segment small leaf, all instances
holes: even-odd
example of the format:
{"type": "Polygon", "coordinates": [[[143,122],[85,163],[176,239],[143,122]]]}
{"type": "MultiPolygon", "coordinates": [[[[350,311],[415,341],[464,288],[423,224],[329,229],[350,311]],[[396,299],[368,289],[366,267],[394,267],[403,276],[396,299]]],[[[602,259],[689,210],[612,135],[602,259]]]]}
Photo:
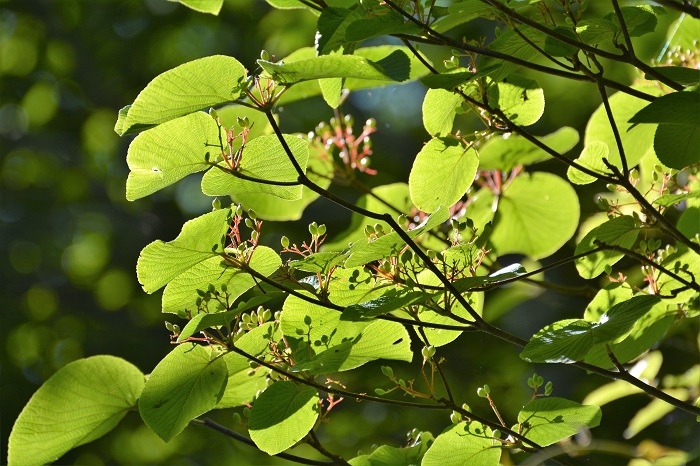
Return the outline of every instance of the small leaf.
{"type": "Polygon", "coordinates": [[[156,125],[186,114],[236,100],[245,87],[246,69],[234,58],[220,55],[216,55],[192,61],[167,71],[154,78],[141,92],[128,110],[124,119],[120,118],[115,129],[121,136],[137,125],[156,125]]]}
{"type": "Polygon", "coordinates": [[[271,299],[269,296],[256,296],[246,302],[242,302],[237,306],[225,312],[213,313],[214,314],[201,313],[194,316],[182,330],[178,336],[178,342],[182,342],[191,336],[199,332],[208,328],[225,326],[231,323],[234,318],[241,313],[251,309],[255,308],[271,299]]]}
{"type": "MultiPolygon", "coordinates": [[[[610,176],[609,170],[602,159],[608,159],[609,149],[606,143],[598,141],[592,141],[585,146],[580,156],[574,162],[597,173],[610,176]]],[[[573,183],[579,185],[586,185],[594,182],[598,179],[571,166],[567,169],[567,177],[573,183]]]]}
{"type": "Polygon", "coordinates": [[[426,453],[420,465],[425,466],[460,466],[464,465],[477,466],[493,466],[498,465],[501,452],[500,442],[494,444],[492,432],[490,428],[476,421],[470,421],[450,426],[437,437],[426,453]]]}
{"type": "Polygon", "coordinates": [[[304,385],[300,386],[291,381],[282,381],[275,383],[264,391],[253,404],[248,424],[250,436],[259,449],[270,455],[275,455],[293,446],[303,438],[313,427],[319,414],[317,407],[320,398],[315,388],[304,385]]]}
{"type": "Polygon", "coordinates": [[[135,407],[144,385],[144,376],[133,364],[115,357],[100,355],[74,361],[61,368],[35,392],[16,420],[9,437],[7,463],[14,465],[35,465],[52,463],[73,448],[96,440],[113,429],[131,408],[135,407]]]}
{"type": "Polygon", "coordinates": [[[578,433],[583,429],[593,428],[599,425],[602,415],[600,408],[592,405],[588,406],[564,399],[555,397],[537,398],[526,405],[518,415],[518,422],[523,425],[522,435],[542,446],[547,446],[578,433]]]}
{"type": "Polygon", "coordinates": [[[421,432],[419,440],[406,447],[398,448],[385,445],[380,446],[369,455],[363,455],[352,459],[348,462],[352,466],[379,466],[402,465],[419,465],[425,453],[433,442],[433,436],[428,432],[421,432]]]}
{"type": "Polygon", "coordinates": [[[146,425],[160,437],[167,442],[180,433],[192,419],[213,409],[222,397],[226,384],[228,371],[226,363],[220,358],[212,358],[212,352],[199,345],[185,343],[178,346],[165,357],[155,368],[148,379],[139,402],[139,411],[146,425]]]}
{"type": "Polygon", "coordinates": [[[409,187],[413,203],[420,209],[426,212],[435,212],[441,205],[452,206],[463,196],[474,181],[479,162],[478,154],[475,149],[464,144],[457,139],[447,138],[434,138],[425,145],[418,154],[413,164],[409,178],[409,187]]]}
{"type": "Polygon", "coordinates": [[[656,205],[667,207],[674,205],[688,199],[691,199],[700,197],[700,189],[695,191],[687,192],[688,193],[672,194],[664,195],[657,198],[653,201],[656,205]]]}

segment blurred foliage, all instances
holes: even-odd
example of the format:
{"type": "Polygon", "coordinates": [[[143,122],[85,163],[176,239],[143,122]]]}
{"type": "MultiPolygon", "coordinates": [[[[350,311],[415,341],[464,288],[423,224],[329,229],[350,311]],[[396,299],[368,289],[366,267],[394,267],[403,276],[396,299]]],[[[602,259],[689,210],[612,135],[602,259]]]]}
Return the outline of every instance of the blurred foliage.
{"type": "MultiPolygon", "coordinates": [[[[315,16],[300,10],[273,11],[261,0],[227,0],[219,16],[200,14],[166,0],[8,0],[0,1],[0,224],[1,324],[0,373],[3,396],[0,457],[6,458],[7,434],[22,407],[40,384],[62,366],[81,357],[104,353],[126,358],[147,374],[170,348],[158,294],[149,296],[140,291],[134,270],[139,251],[152,240],[174,238],[185,220],[210,209],[210,200],[201,194],[196,176],[134,204],[125,201],[125,180],[128,172],[124,158],[129,140],[120,140],[113,130],[117,109],[133,99],[154,76],[184,62],[213,54],[232,55],[251,68],[263,47],[280,58],[299,47],[314,45],[315,16]]],[[[67,454],[62,464],[220,464],[236,457],[236,464],[270,463],[270,458],[210,431],[192,427],[166,445],[131,414],[113,433],[67,454]]],[[[354,92],[344,110],[360,120],[376,117],[379,130],[375,136],[373,166],[379,174],[364,181],[373,186],[407,179],[412,161],[426,139],[419,110],[424,88],[417,84],[354,92]]],[[[323,426],[320,438],[332,450],[369,450],[368,441],[401,445],[406,439],[386,436],[405,424],[439,433],[443,415],[365,404],[358,406],[339,405],[332,422],[323,426]],[[344,421],[356,408],[362,412],[363,426],[344,421]]],[[[509,407],[527,402],[526,373],[515,351],[478,334],[470,344],[490,350],[471,355],[454,345],[447,364],[450,372],[462,374],[461,389],[471,394],[487,380],[495,397],[510,400],[509,407]]],[[[586,121],[600,102],[595,86],[537,75],[547,97],[547,110],[533,131],[544,135],[566,124],[582,131],[586,121]]],[[[504,316],[498,323],[505,329],[524,336],[532,335],[550,316],[579,317],[587,299],[546,292],[504,316]]],[[[671,448],[692,449],[699,430],[674,421],[687,415],[674,411],[653,427],[639,432],[637,440],[649,439],[671,448]]],[[[579,398],[605,382],[565,366],[537,368],[547,380],[552,380],[559,395],[579,398]]],[[[320,97],[309,102],[291,104],[279,111],[287,131],[306,131],[333,116],[320,97]]],[[[646,401],[638,394],[612,402],[604,407],[608,431],[597,429],[596,436],[617,441],[627,422],[646,401]]],[[[680,374],[686,369],[684,361],[697,357],[697,350],[683,334],[691,329],[680,327],[663,345],[668,374],[680,374]]],[[[675,16],[668,13],[653,33],[639,41],[636,52],[646,60],[662,51],[664,33],[675,16]]],[[[341,230],[350,220],[325,210],[323,200],[308,208],[300,224],[322,217],[331,232],[341,230]]],[[[452,31],[452,37],[493,37],[489,24],[477,22],[452,31]]],[[[484,311],[499,314],[496,303],[507,305],[512,294],[529,292],[519,288],[500,291],[484,311]]],[[[367,386],[380,386],[384,380],[377,364],[368,364],[361,374],[367,386]]],[[[566,286],[578,283],[575,270],[559,271],[549,279],[566,286]]],[[[637,77],[620,68],[615,78],[628,84],[637,77]]],[[[231,425],[230,412],[217,412],[213,419],[231,425]]],[[[423,51],[436,63],[447,58],[426,47],[423,51]]],[[[595,2],[588,6],[606,14],[609,2],[595,2]]],[[[477,414],[489,415],[487,404],[472,407],[477,414]]],[[[267,237],[276,241],[274,224],[266,224],[267,237]]],[[[595,187],[590,188],[590,202],[581,202],[592,212],[595,187]]],[[[553,171],[564,171],[549,161],[553,171]]],[[[502,414],[513,418],[516,411],[502,414]]]]}

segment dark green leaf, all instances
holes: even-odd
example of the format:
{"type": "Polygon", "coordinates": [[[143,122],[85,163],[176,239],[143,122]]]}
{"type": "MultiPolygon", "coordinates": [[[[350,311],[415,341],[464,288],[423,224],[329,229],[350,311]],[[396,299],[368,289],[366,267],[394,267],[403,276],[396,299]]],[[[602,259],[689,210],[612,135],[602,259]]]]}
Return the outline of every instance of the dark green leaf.
{"type": "MultiPolygon", "coordinates": [[[[640,123],[688,125],[700,128],[700,91],[696,89],[683,92],[676,92],[659,97],[634,115],[629,121],[631,123],[640,123]]],[[[689,130],[692,128],[683,128],[689,130]]]]}
{"type": "Polygon", "coordinates": [[[656,130],[654,138],[654,149],[658,158],[665,166],[680,170],[692,164],[697,164],[700,160],[700,125],[696,126],[690,126],[670,124],[660,124],[656,130]]]}

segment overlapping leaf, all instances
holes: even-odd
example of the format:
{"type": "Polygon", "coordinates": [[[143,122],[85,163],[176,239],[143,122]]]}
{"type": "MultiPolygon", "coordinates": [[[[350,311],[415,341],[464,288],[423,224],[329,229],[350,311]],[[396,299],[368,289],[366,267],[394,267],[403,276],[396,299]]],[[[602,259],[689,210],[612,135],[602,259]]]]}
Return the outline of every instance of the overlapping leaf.
{"type": "Polygon", "coordinates": [[[476,421],[461,422],[448,428],[438,436],[423,457],[422,466],[461,466],[467,464],[474,466],[493,466],[498,464],[501,453],[500,442],[495,441],[490,428],[476,421]]]}
{"type": "Polygon", "coordinates": [[[600,407],[591,405],[587,406],[565,399],[553,397],[537,398],[526,405],[518,415],[518,422],[523,426],[522,435],[542,446],[547,446],[578,433],[583,429],[593,428],[599,425],[602,415],[600,407]]]}

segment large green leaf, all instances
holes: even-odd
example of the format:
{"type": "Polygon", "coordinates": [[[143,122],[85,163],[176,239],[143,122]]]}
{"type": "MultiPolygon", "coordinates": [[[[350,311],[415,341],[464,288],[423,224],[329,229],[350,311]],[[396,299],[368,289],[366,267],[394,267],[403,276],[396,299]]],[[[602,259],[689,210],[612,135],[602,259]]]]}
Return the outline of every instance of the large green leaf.
{"type": "Polygon", "coordinates": [[[426,212],[434,212],[441,206],[452,206],[464,195],[473,182],[479,165],[479,157],[475,149],[454,138],[432,138],[421,150],[414,161],[409,177],[409,189],[413,203],[420,209],[426,212]]]}
{"type": "Polygon", "coordinates": [[[523,426],[522,435],[542,446],[547,446],[578,433],[583,429],[593,428],[599,425],[602,415],[601,410],[598,406],[584,405],[565,399],[553,397],[537,398],[526,405],[518,415],[518,422],[523,426]]]}
{"type": "Polygon", "coordinates": [[[218,157],[226,144],[226,134],[208,114],[197,112],[167,122],[138,135],[130,145],[127,154],[127,161],[130,171],[127,181],[126,190],[126,198],[132,201],[146,196],[178,181],[188,175],[209,168],[208,160],[213,160],[218,157]]]}
{"type": "MultiPolygon", "coordinates": [[[[551,155],[536,146],[521,136],[510,133],[507,137],[495,135],[479,148],[480,168],[487,170],[494,170],[509,171],[518,165],[529,165],[551,159],[551,155]]],[[[564,154],[575,147],[579,140],[578,132],[574,128],[568,127],[563,127],[553,133],[536,138],[560,154],[564,154]]]]}
{"type": "Polygon", "coordinates": [[[196,11],[218,15],[223,4],[223,0],[167,0],[173,2],[178,2],[196,11]]]}
{"type": "Polygon", "coordinates": [[[98,439],[114,428],[130,409],[135,407],[144,385],[144,376],[133,364],[115,357],[100,355],[74,361],[61,368],[35,392],[16,420],[9,437],[7,462],[12,465],[38,465],[51,463],[73,448],[98,439]]]}
{"type": "Polygon", "coordinates": [[[651,295],[640,295],[615,305],[595,323],[579,319],[572,319],[559,321],[547,326],[534,335],[521,353],[521,358],[530,362],[567,363],[583,360],[594,347],[609,343],[628,332],[634,325],[636,321],[649,312],[651,308],[660,301],[659,297],[651,295]]]}
{"type": "MultiPolygon", "coordinates": [[[[577,24],[576,31],[583,42],[590,44],[597,44],[612,41],[620,44],[624,39],[620,23],[615,13],[610,13],[603,18],[585,19],[577,24]]],[[[657,23],[657,18],[652,6],[633,6],[631,7],[624,7],[620,9],[628,32],[631,37],[641,36],[647,33],[653,32],[657,23]]]]}
{"type": "MultiPolygon", "coordinates": [[[[237,171],[243,175],[261,180],[266,180],[276,182],[295,182],[298,178],[298,174],[281,143],[276,135],[264,135],[251,140],[245,145],[239,166],[237,171]]],[[[239,193],[268,194],[286,200],[299,200],[302,195],[302,188],[301,184],[287,186],[270,184],[239,178],[225,171],[214,168],[205,174],[202,180],[202,190],[206,195],[215,196],[223,196],[239,193]]],[[[292,135],[284,135],[284,139],[301,169],[305,172],[307,167],[309,156],[309,147],[308,140],[304,137],[292,135]]],[[[224,167],[223,163],[219,164],[224,167]]]]}
{"type": "MultiPolygon", "coordinates": [[[[655,398],[647,405],[639,410],[630,421],[628,426],[623,433],[624,439],[629,439],[635,436],[648,426],[660,420],[676,408],[663,400],[655,398]]],[[[670,388],[664,390],[665,393],[681,401],[687,401],[689,397],[689,390],[682,388],[670,388]]],[[[677,464],[689,464],[682,460],[677,464]]]]}
{"type": "MultiPolygon", "coordinates": [[[[500,197],[491,241],[499,255],[514,253],[526,254],[534,259],[546,257],[554,253],[573,236],[578,225],[580,209],[577,194],[567,182],[553,174],[536,172],[530,175],[519,175],[505,190],[500,197]]],[[[482,193],[483,189],[477,195],[483,197],[480,209],[491,208],[494,196],[490,191],[482,193]]]]}
{"type": "Polygon", "coordinates": [[[441,89],[429,89],[425,96],[422,107],[423,123],[426,130],[431,136],[445,136],[451,133],[454,120],[457,111],[463,102],[462,97],[456,93],[441,89]]]}
{"type": "Polygon", "coordinates": [[[292,84],[308,80],[328,78],[352,78],[372,80],[394,81],[398,82],[408,80],[410,76],[411,63],[407,54],[401,50],[396,50],[380,60],[373,61],[358,55],[327,55],[304,59],[288,63],[274,63],[258,59],[258,64],[275,80],[284,84],[292,84]]]}
{"type": "MultiPolygon", "coordinates": [[[[189,310],[192,314],[196,314],[196,301],[199,296],[198,290],[205,291],[211,284],[218,292],[224,284],[227,288],[226,292],[230,303],[257,284],[256,280],[249,274],[241,269],[230,266],[223,262],[221,257],[217,255],[196,264],[170,281],[165,288],[162,299],[162,311],[180,314],[185,310],[189,310]]],[[[258,246],[250,257],[249,266],[255,271],[267,277],[280,268],[281,264],[281,259],[275,251],[265,246],[258,246]]]]}
{"type": "Polygon", "coordinates": [[[142,250],[137,263],[137,276],[145,291],[151,293],[164,286],[173,279],[198,263],[218,255],[217,251],[222,252],[222,236],[228,231],[231,214],[230,210],[224,209],[208,213],[185,223],[182,228],[181,232],[175,240],[166,243],[160,240],[155,241],[147,246],[142,250]]]}
{"type": "Polygon", "coordinates": [[[264,391],[253,404],[248,424],[250,436],[259,449],[270,455],[275,455],[291,447],[301,440],[313,427],[319,414],[318,403],[320,399],[315,388],[304,385],[299,385],[291,381],[284,381],[275,383],[264,391]]]}
{"type": "Polygon", "coordinates": [[[217,55],[199,59],[180,65],[157,76],[141,92],[125,113],[120,112],[115,131],[121,135],[126,134],[130,129],[140,126],[156,125],[186,114],[236,100],[246,87],[246,71],[242,64],[232,57],[217,55]]]}
{"type": "MultiPolygon", "coordinates": [[[[594,242],[599,241],[607,245],[618,246],[630,250],[638,237],[639,230],[633,217],[629,216],[620,216],[607,221],[590,231],[577,246],[575,254],[581,254],[599,248],[594,242]]],[[[588,279],[594,278],[604,272],[606,266],[612,266],[624,257],[624,253],[612,250],[603,250],[576,260],[576,268],[582,277],[588,279]]]]}
{"type": "MultiPolygon", "coordinates": [[[[628,122],[636,113],[647,105],[647,101],[624,93],[618,92],[609,97],[609,102],[615,122],[621,138],[628,164],[631,167],[635,165],[648,153],[652,152],[654,132],[654,127],[647,125],[635,125],[628,122]]],[[[621,169],[621,164],[618,146],[603,104],[601,104],[588,121],[585,132],[584,145],[588,146],[592,141],[599,141],[607,144],[609,153],[609,162],[621,169]]],[[[656,86],[647,85],[634,87],[639,90],[652,95],[660,95],[661,91],[656,86]]]]}
{"type": "Polygon", "coordinates": [[[491,429],[476,421],[458,423],[449,427],[438,436],[423,457],[422,466],[461,466],[465,465],[476,466],[498,466],[501,453],[501,443],[495,440],[491,429]]]}
{"type": "Polygon", "coordinates": [[[405,21],[404,17],[399,13],[393,10],[387,11],[383,9],[382,14],[368,14],[367,17],[352,22],[344,31],[346,41],[357,42],[369,39],[375,37],[393,34],[412,34],[421,32],[421,28],[415,24],[409,21],[405,21]]]}
{"type": "Polygon", "coordinates": [[[367,301],[349,306],[342,312],[341,320],[356,321],[370,320],[378,316],[383,315],[406,306],[428,299],[435,293],[429,293],[419,290],[414,290],[404,287],[390,287],[377,298],[367,301]]]}
{"type": "Polygon", "coordinates": [[[319,55],[326,55],[336,51],[347,52],[347,48],[349,44],[358,41],[346,39],[346,32],[349,26],[354,23],[363,18],[363,12],[361,8],[356,8],[350,9],[344,8],[328,7],[323,9],[318,20],[318,30],[316,36],[316,50],[319,55]]]}
{"type": "Polygon", "coordinates": [[[501,82],[493,83],[489,86],[488,93],[488,101],[491,106],[502,111],[512,122],[520,126],[528,126],[537,122],[543,114],[545,105],[543,90],[539,86],[536,81],[517,75],[512,75],[501,82]]]}
{"type": "Polygon", "coordinates": [[[184,343],[179,345],[159,363],[148,378],[139,402],[139,412],[146,425],[164,440],[168,441],[180,433],[192,419],[213,409],[220,400],[226,387],[228,372],[226,362],[211,351],[197,344],[184,343]]]}

